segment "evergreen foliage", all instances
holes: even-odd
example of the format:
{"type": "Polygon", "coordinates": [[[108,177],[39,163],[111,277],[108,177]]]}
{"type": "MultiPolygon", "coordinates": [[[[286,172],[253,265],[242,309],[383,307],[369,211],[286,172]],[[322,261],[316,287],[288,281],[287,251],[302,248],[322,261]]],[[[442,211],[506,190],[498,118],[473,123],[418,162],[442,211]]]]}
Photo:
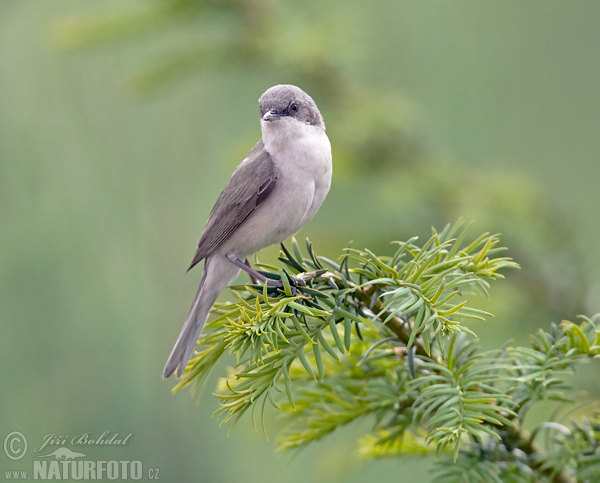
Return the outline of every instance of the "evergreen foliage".
{"type": "Polygon", "coordinates": [[[485,234],[469,240],[467,228],[461,222],[446,227],[419,246],[415,237],[397,244],[392,255],[377,255],[368,250],[345,249],[338,263],[317,255],[308,239],[304,252],[294,239],[289,247],[282,244],[281,267],[258,264],[261,274],[284,281],[284,289],[255,285],[232,287],[238,302],[219,305],[213,311],[219,316],[207,325],[198,342],[197,355],[192,359],[177,389],[187,385],[202,385],[223,354],[235,355],[235,366],[221,382],[216,395],[221,405],[216,413],[223,423],[235,424],[249,409],[258,414],[263,430],[267,403],[288,416],[278,439],[281,448],[297,448],[322,438],[339,427],[370,416],[375,422],[372,432],[360,441],[360,454],[376,457],[428,452],[437,454],[436,475],[443,480],[503,481],[509,476],[516,481],[535,479],[567,482],[570,478],[595,479],[600,468],[600,419],[596,417],[565,423],[555,419],[538,425],[529,435],[523,428],[523,419],[536,401],[547,399],[570,402],[568,378],[577,365],[600,354],[600,331],[596,328],[598,317],[585,318],[580,325],[566,321],[531,336],[530,347],[507,346],[483,352],[466,321],[493,315],[472,307],[471,295],[489,293],[491,279],[504,278],[499,270],[518,267],[516,263],[502,255],[498,235],[485,234]],[[304,279],[306,286],[293,287],[290,275],[304,279]],[[548,434],[543,448],[536,441],[540,433],[548,434]]]}

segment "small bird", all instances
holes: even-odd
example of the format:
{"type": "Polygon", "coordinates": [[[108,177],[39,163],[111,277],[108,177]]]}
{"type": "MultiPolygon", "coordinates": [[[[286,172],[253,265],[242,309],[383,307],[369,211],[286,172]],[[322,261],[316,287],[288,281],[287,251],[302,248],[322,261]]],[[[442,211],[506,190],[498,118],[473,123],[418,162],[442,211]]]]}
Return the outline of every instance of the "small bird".
{"type": "MultiPolygon", "coordinates": [[[[331,146],[325,131],[324,121],[313,99],[301,89],[292,85],[277,85],[264,92],[259,101],[262,137],[237,168],[217,200],[210,214],[189,270],[201,261],[205,260],[203,276],[188,316],[164,368],[163,378],[168,378],[174,371],[179,378],[186,367],[203,326],[217,297],[235,278],[242,269],[258,282],[281,285],[281,281],[271,281],[243,261],[262,248],[279,243],[298,232],[315,214],[322,204],[330,188],[332,172],[331,146]]],[[[296,279],[296,284],[302,284],[302,279],[296,279]]]]}

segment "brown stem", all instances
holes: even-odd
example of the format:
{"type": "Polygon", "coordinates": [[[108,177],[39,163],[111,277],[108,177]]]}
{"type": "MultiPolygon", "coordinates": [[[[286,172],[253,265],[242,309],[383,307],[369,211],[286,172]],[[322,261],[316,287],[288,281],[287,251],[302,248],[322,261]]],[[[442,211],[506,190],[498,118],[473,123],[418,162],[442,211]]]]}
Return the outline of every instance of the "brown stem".
{"type": "MultiPolygon", "coordinates": [[[[385,322],[388,317],[387,313],[383,312],[383,303],[379,299],[372,301],[376,294],[376,286],[359,287],[353,282],[346,280],[346,286],[340,276],[329,271],[318,275],[316,271],[299,274],[298,276],[306,281],[322,279],[323,280],[333,280],[339,289],[352,288],[354,297],[365,307],[369,307],[372,312],[377,315],[378,319],[392,331],[397,335],[399,340],[406,345],[408,345],[411,334],[409,326],[399,317],[394,316],[385,322]]],[[[421,340],[415,338],[412,345],[416,347],[417,354],[426,357],[431,357],[425,348],[421,340]]]]}
{"type": "MultiPolygon", "coordinates": [[[[381,300],[373,300],[376,295],[377,290],[375,286],[358,287],[355,283],[348,280],[344,282],[340,276],[331,272],[326,272],[319,275],[315,272],[306,272],[299,275],[304,281],[315,280],[325,281],[332,280],[339,289],[352,288],[355,299],[365,307],[369,307],[388,328],[397,335],[399,340],[407,346],[411,336],[410,327],[401,319],[395,316],[384,322],[387,318],[387,314],[382,311],[384,306],[381,300]]],[[[543,451],[532,439],[529,434],[515,424],[515,426],[506,428],[508,432],[507,442],[511,448],[518,448],[529,456],[529,466],[549,478],[554,473],[552,468],[542,468],[542,459],[543,451]]],[[[555,475],[552,481],[558,483],[569,483],[573,481],[565,472],[561,471],[555,475]]],[[[421,340],[417,337],[413,343],[419,355],[430,358],[421,340]]],[[[436,361],[443,364],[442,360],[436,361]]]]}

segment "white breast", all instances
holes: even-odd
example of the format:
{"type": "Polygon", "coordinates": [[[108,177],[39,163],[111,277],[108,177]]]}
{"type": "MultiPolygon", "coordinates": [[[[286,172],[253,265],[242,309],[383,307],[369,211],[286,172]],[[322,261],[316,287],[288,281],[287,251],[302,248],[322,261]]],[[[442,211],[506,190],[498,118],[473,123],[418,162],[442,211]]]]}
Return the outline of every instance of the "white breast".
{"type": "Polygon", "coordinates": [[[281,174],[281,181],[286,191],[294,193],[298,202],[306,208],[298,221],[300,226],[292,234],[297,231],[314,216],[323,202],[330,188],[332,168],[331,146],[325,131],[320,128],[300,122],[292,118],[284,118],[274,122],[261,122],[265,148],[271,155],[281,174]]]}
{"type": "Polygon", "coordinates": [[[227,253],[234,252],[241,257],[246,257],[267,246],[281,242],[301,229],[316,213],[325,199],[330,187],[332,171],[331,145],[323,129],[302,123],[292,118],[283,118],[276,121],[261,121],[265,148],[272,158],[277,168],[279,176],[273,191],[261,206],[257,208],[222,247],[227,253]]]}

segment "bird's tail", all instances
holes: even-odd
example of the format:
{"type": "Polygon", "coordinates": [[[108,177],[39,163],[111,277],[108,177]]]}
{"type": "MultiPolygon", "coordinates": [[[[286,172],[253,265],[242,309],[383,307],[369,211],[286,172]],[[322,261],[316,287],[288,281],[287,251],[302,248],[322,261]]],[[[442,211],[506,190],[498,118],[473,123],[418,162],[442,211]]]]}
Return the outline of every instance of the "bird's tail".
{"type": "Polygon", "coordinates": [[[205,263],[203,276],[197,293],[187,318],[165,366],[163,373],[163,378],[168,378],[176,371],[179,378],[185,369],[196,344],[197,340],[211,309],[219,294],[235,277],[240,270],[224,258],[213,259],[208,257],[205,263]]]}

